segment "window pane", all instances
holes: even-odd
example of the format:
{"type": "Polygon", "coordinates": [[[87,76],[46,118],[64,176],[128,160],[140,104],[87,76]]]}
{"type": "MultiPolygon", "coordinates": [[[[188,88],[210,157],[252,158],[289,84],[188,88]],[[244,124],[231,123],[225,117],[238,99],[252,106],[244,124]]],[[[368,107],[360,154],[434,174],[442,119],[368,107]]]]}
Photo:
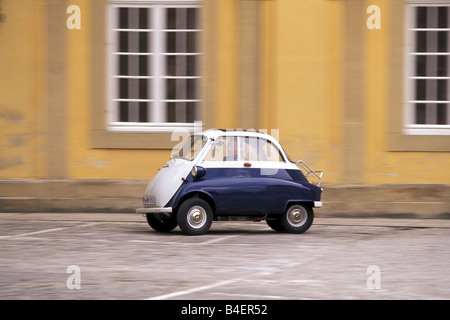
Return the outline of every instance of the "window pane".
{"type": "Polygon", "coordinates": [[[426,80],[416,80],[416,99],[414,100],[426,100],[426,80]]]}
{"type": "Polygon", "coordinates": [[[238,141],[236,137],[225,137],[224,142],[221,148],[219,147],[216,153],[216,160],[221,161],[238,161],[241,157],[238,156],[238,141]]]}
{"type": "Polygon", "coordinates": [[[198,57],[194,55],[188,55],[190,56],[182,55],[167,55],[166,58],[166,70],[168,76],[197,76],[198,74],[197,61],[198,57]]]}
{"type": "Polygon", "coordinates": [[[148,80],[146,79],[139,79],[139,99],[147,99],[149,98],[149,94],[148,89],[149,88],[148,84],[148,80]]]}
{"type": "Polygon", "coordinates": [[[425,56],[417,56],[415,57],[416,61],[416,71],[415,75],[418,76],[426,76],[427,57],[425,56]]]}
{"type": "Polygon", "coordinates": [[[166,56],[166,69],[167,75],[172,76],[173,76],[177,75],[176,70],[176,61],[177,57],[175,56],[168,56],[170,55],[166,56]]]}
{"type": "Polygon", "coordinates": [[[416,27],[419,28],[426,28],[427,26],[427,8],[425,7],[417,7],[416,23],[416,27]]]}
{"type": "Polygon", "coordinates": [[[183,2],[170,1],[170,7],[162,1],[158,2],[146,2],[136,3],[127,8],[121,1],[111,0],[116,17],[113,22],[111,33],[113,41],[111,48],[112,60],[115,65],[111,68],[113,81],[111,106],[117,118],[113,121],[126,122],[172,122],[191,123],[198,119],[199,98],[198,89],[200,56],[197,47],[200,12],[197,7],[189,7],[183,2]],[[155,14],[163,16],[153,19],[155,14]],[[156,94],[155,90],[165,90],[156,94]],[[155,71],[151,66],[158,66],[155,71]]]}
{"type": "Polygon", "coordinates": [[[177,98],[177,84],[176,79],[168,79],[166,82],[166,99],[172,100],[177,98]]]}
{"type": "Polygon", "coordinates": [[[439,7],[438,10],[438,27],[441,28],[447,28],[448,26],[448,8],[446,7],[439,7]]]}
{"type": "Polygon", "coordinates": [[[193,53],[197,52],[197,32],[188,32],[187,35],[187,46],[186,48],[188,53],[193,53]]]}
{"type": "Polygon", "coordinates": [[[149,68],[151,64],[149,62],[149,57],[147,56],[138,56],[139,62],[139,76],[147,76],[151,74],[151,72],[149,69],[149,68]]]}
{"type": "Polygon", "coordinates": [[[118,51],[121,52],[128,52],[128,32],[124,32],[122,31],[118,33],[119,38],[119,42],[118,40],[119,46],[118,51]]]}
{"type": "Polygon", "coordinates": [[[198,22],[197,13],[198,9],[196,8],[188,8],[187,11],[187,23],[186,28],[189,29],[197,29],[198,27],[198,22]]]}
{"type": "Polygon", "coordinates": [[[446,31],[439,31],[441,32],[437,32],[438,36],[438,46],[437,44],[438,50],[436,51],[441,52],[447,52],[447,46],[448,32],[446,31]]]}
{"type": "Polygon", "coordinates": [[[167,29],[176,29],[176,8],[168,8],[167,10],[166,8],[167,16],[166,14],[167,24],[167,29]]]}
{"type": "Polygon", "coordinates": [[[189,56],[187,56],[186,73],[187,76],[195,76],[199,75],[198,70],[197,63],[198,57],[193,55],[189,56]]]}
{"type": "Polygon", "coordinates": [[[145,8],[139,8],[139,28],[142,29],[147,29],[149,28],[148,21],[149,14],[148,13],[149,9],[145,8]]]}
{"type": "Polygon", "coordinates": [[[128,102],[124,102],[122,100],[119,104],[119,121],[122,122],[128,122],[128,102]]]}
{"type": "Polygon", "coordinates": [[[437,80],[437,99],[435,100],[443,100],[443,101],[447,100],[447,80],[437,80]]]}
{"type": "Polygon", "coordinates": [[[418,31],[416,34],[416,52],[426,52],[426,32],[422,31],[418,31]]]}
{"type": "Polygon", "coordinates": [[[437,57],[438,61],[438,72],[437,76],[443,77],[448,76],[449,76],[450,73],[448,71],[448,62],[449,56],[439,56],[437,57]]]}
{"type": "Polygon", "coordinates": [[[139,52],[144,53],[149,51],[148,45],[148,41],[149,33],[145,32],[139,32],[139,52]]]}
{"type": "Polygon", "coordinates": [[[148,122],[148,102],[139,102],[139,122],[148,122]]]}
{"type": "Polygon", "coordinates": [[[166,16],[167,22],[167,29],[196,29],[198,26],[197,8],[168,8],[166,16]]]}
{"type": "Polygon", "coordinates": [[[426,117],[425,119],[426,113],[426,105],[424,104],[416,104],[416,119],[415,123],[418,124],[426,124],[426,117]]]}
{"type": "Polygon", "coordinates": [[[198,119],[197,114],[197,103],[195,102],[187,102],[186,105],[186,122],[193,122],[197,120],[198,119]]]}
{"type": "Polygon", "coordinates": [[[122,99],[127,99],[128,97],[128,79],[122,79],[124,78],[120,79],[119,80],[119,98],[122,99]]]}
{"type": "Polygon", "coordinates": [[[186,103],[182,102],[170,102],[168,103],[167,104],[167,116],[168,122],[186,122],[186,103]]]}
{"type": "Polygon", "coordinates": [[[277,147],[270,142],[271,141],[266,141],[268,142],[264,145],[263,145],[262,149],[264,153],[265,159],[268,161],[283,161],[281,154],[277,147]]]}
{"type": "Polygon", "coordinates": [[[244,137],[246,138],[241,138],[241,157],[243,157],[243,160],[248,161],[258,161],[260,160],[259,149],[260,145],[259,144],[259,140],[258,138],[250,137],[244,137]]]}
{"type": "Polygon", "coordinates": [[[437,124],[439,125],[443,125],[447,124],[447,108],[448,104],[438,104],[437,113],[437,124]]]}
{"type": "Polygon", "coordinates": [[[123,56],[128,58],[128,71],[127,75],[138,76],[140,71],[140,56],[123,56]]]}
{"type": "Polygon", "coordinates": [[[166,52],[171,53],[175,53],[177,52],[176,33],[174,32],[167,32],[166,35],[166,52]]]}
{"type": "Polygon", "coordinates": [[[128,25],[127,27],[131,29],[135,29],[139,28],[139,8],[128,8],[128,25]]]}
{"type": "Polygon", "coordinates": [[[423,30],[410,29],[411,35],[415,40],[415,45],[409,53],[408,57],[414,62],[414,69],[410,71],[414,80],[409,82],[413,84],[408,105],[413,116],[413,124],[424,125],[449,125],[448,120],[448,102],[450,98],[448,91],[450,87],[450,82],[449,61],[450,57],[449,52],[450,47],[449,40],[450,32],[446,30],[439,31],[435,29],[449,28],[450,18],[449,16],[450,12],[448,6],[428,6],[412,7],[415,14],[415,21],[414,28],[418,28],[423,30]]]}
{"type": "Polygon", "coordinates": [[[186,90],[187,90],[186,98],[189,99],[196,99],[197,95],[197,79],[188,79],[187,82],[187,86],[186,90]]]}
{"type": "Polygon", "coordinates": [[[128,57],[124,55],[120,55],[119,58],[119,75],[128,75],[128,57]]]}
{"type": "Polygon", "coordinates": [[[119,8],[119,28],[123,29],[128,28],[128,8],[119,8]]]}
{"type": "Polygon", "coordinates": [[[167,105],[167,122],[176,122],[176,103],[170,102],[169,102],[165,105],[167,105]]]}

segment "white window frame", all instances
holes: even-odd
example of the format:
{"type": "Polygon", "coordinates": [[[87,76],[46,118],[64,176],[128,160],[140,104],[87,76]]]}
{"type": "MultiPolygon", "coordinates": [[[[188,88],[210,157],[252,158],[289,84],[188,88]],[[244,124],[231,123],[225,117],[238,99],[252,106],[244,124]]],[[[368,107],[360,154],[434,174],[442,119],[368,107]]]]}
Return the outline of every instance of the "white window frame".
{"type": "MultiPolygon", "coordinates": [[[[414,76],[415,64],[415,56],[420,55],[450,55],[450,52],[422,53],[415,52],[416,42],[415,31],[445,31],[450,32],[450,27],[446,28],[442,28],[430,29],[431,28],[420,29],[415,27],[415,15],[414,11],[416,7],[425,6],[425,7],[440,6],[448,6],[450,11],[450,6],[448,1],[419,1],[411,0],[406,2],[405,26],[405,73],[404,77],[405,81],[404,102],[404,124],[403,133],[409,135],[450,135],[450,88],[447,94],[447,100],[431,101],[425,100],[415,101],[415,80],[420,79],[444,79],[448,80],[448,86],[450,86],[450,74],[444,77],[414,76]],[[447,124],[443,125],[429,124],[415,124],[415,103],[438,103],[447,103],[447,124]]],[[[450,47],[450,40],[447,45],[450,47]]],[[[447,67],[450,69],[450,63],[447,67]]]]}
{"type": "MultiPolygon", "coordinates": [[[[202,79],[200,65],[198,65],[200,75],[179,77],[167,75],[164,60],[166,55],[177,55],[177,53],[166,53],[165,48],[165,40],[162,36],[162,32],[170,32],[175,30],[160,28],[166,25],[165,16],[162,11],[168,8],[201,8],[201,0],[108,0],[107,19],[107,101],[106,127],[107,131],[130,132],[170,132],[177,130],[199,131],[199,125],[200,121],[182,123],[178,122],[164,122],[166,109],[163,105],[167,102],[197,102],[197,113],[201,115],[201,92],[197,98],[184,100],[178,99],[172,100],[166,99],[165,80],[179,78],[188,79],[202,79]],[[147,29],[139,29],[153,32],[154,37],[151,42],[152,52],[148,53],[127,53],[127,55],[145,55],[154,56],[150,63],[152,72],[151,76],[122,76],[117,72],[118,65],[114,56],[120,54],[114,51],[117,46],[117,37],[115,36],[117,31],[130,31],[130,29],[122,29],[115,25],[118,20],[116,8],[125,6],[130,7],[147,8],[151,9],[151,26],[147,29]],[[151,99],[122,99],[114,98],[115,87],[117,78],[141,78],[152,79],[151,91],[152,95],[151,99]],[[113,102],[118,100],[135,102],[144,101],[155,103],[151,109],[151,118],[156,120],[151,122],[118,122],[118,109],[113,102]]],[[[197,45],[197,53],[178,53],[182,55],[195,55],[202,56],[202,40],[200,35],[197,45]]],[[[175,29],[179,31],[188,31],[202,33],[201,25],[196,29],[175,29]]],[[[200,93],[202,89],[197,89],[200,93]]]]}

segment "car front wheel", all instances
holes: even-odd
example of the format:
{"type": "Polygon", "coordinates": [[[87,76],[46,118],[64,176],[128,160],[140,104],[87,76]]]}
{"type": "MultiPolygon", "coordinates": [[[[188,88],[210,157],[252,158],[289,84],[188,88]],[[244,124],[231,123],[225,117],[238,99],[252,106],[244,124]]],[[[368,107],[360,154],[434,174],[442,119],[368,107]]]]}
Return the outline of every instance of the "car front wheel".
{"type": "Polygon", "coordinates": [[[282,225],[287,232],[294,233],[298,233],[298,234],[306,232],[310,227],[313,223],[314,215],[312,208],[305,205],[297,204],[289,207],[286,211],[281,217],[280,221],[282,225]]]}
{"type": "Polygon", "coordinates": [[[198,198],[192,198],[188,199],[182,203],[177,212],[177,219],[178,225],[182,231],[186,234],[191,235],[198,235],[206,233],[210,229],[213,219],[213,215],[212,210],[208,203],[202,199],[198,198]]]}
{"type": "Polygon", "coordinates": [[[148,223],[150,227],[159,232],[169,232],[174,229],[177,225],[177,222],[175,217],[171,216],[167,216],[163,214],[153,213],[155,214],[147,214],[146,217],[148,223]]]}

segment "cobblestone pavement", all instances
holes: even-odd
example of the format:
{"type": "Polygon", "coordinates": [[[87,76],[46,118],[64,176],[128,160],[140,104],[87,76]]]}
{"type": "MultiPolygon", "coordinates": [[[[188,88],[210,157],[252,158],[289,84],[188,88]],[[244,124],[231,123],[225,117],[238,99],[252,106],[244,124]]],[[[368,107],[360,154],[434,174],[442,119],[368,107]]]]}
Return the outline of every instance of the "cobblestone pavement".
{"type": "Polygon", "coordinates": [[[155,232],[149,228],[143,217],[134,215],[128,219],[93,218],[81,215],[67,219],[67,215],[4,215],[0,216],[0,299],[228,299],[429,299],[450,299],[450,228],[448,220],[428,222],[418,224],[404,219],[402,223],[367,223],[371,220],[336,220],[318,219],[307,233],[298,235],[273,232],[264,222],[215,222],[207,235],[193,237],[183,235],[178,228],[167,234],[155,232]]]}

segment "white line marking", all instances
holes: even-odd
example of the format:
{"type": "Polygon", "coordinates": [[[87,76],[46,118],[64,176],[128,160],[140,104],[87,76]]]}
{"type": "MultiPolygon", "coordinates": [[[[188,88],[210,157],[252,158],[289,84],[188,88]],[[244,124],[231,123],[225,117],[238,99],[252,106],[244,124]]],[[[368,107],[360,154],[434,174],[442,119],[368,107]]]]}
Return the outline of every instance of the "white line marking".
{"type": "Polygon", "coordinates": [[[92,223],[82,224],[83,225],[65,227],[48,229],[32,232],[19,234],[13,235],[4,236],[0,236],[0,239],[8,239],[12,238],[25,237],[31,235],[46,233],[58,231],[67,229],[72,228],[83,227],[87,227],[92,225],[99,224],[95,222],[92,223]]]}
{"type": "Polygon", "coordinates": [[[20,234],[5,236],[0,236],[0,239],[4,239],[17,237],[21,237],[38,234],[51,232],[63,230],[68,228],[69,227],[66,227],[62,228],[57,228],[49,229],[33,232],[20,234]]]}
{"type": "Polygon", "coordinates": [[[186,290],[179,291],[166,294],[149,298],[145,300],[161,300],[168,299],[179,296],[189,294],[206,290],[231,284],[237,282],[241,280],[239,277],[238,279],[228,280],[217,282],[209,285],[203,286],[198,287],[186,290]]]}
{"type": "Polygon", "coordinates": [[[179,246],[180,245],[185,245],[190,243],[185,243],[179,242],[181,243],[173,242],[168,242],[153,240],[129,240],[129,242],[138,243],[152,243],[164,245],[175,245],[179,246]]]}
{"type": "Polygon", "coordinates": [[[241,297],[257,299],[293,299],[290,297],[284,296],[266,295],[248,294],[230,293],[214,292],[210,294],[213,295],[227,296],[234,297],[241,297]]]}
{"type": "Polygon", "coordinates": [[[201,242],[173,242],[154,240],[129,240],[129,242],[138,243],[152,243],[164,245],[175,245],[180,246],[185,245],[183,246],[194,245],[196,246],[201,245],[207,245],[227,240],[228,239],[233,238],[238,236],[240,235],[229,235],[231,236],[226,236],[205,241],[201,242]]]}
{"type": "Polygon", "coordinates": [[[232,235],[228,236],[225,236],[220,238],[216,238],[199,243],[199,245],[205,245],[214,243],[226,240],[232,238],[239,236],[237,235],[232,235]]]}

